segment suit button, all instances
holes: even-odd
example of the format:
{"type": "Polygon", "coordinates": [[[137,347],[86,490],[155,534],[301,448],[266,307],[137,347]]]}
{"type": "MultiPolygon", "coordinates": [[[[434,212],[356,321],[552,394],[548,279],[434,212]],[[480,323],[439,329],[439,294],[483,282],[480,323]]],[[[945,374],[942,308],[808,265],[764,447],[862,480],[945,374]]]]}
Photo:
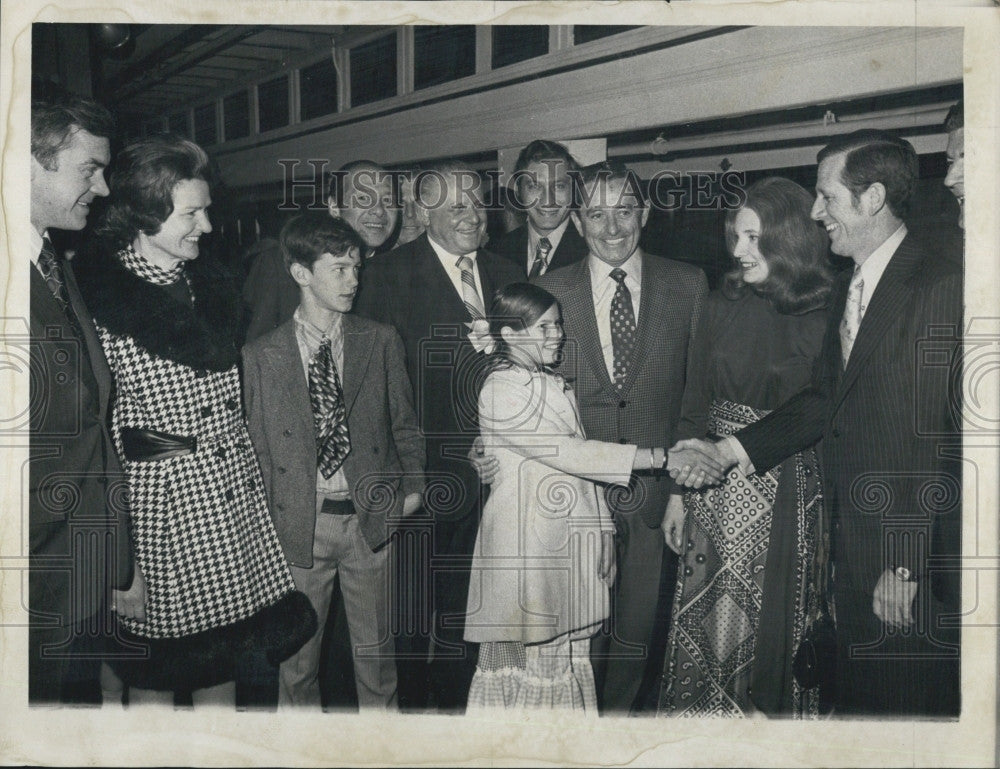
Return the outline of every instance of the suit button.
{"type": "Polygon", "coordinates": [[[379,450],[377,446],[376,446],[372,448],[373,454],[378,454],[379,450]]]}
{"type": "Polygon", "coordinates": [[[203,406],[200,410],[200,414],[202,418],[207,418],[211,416],[213,412],[212,407],[208,406],[203,406]]]}
{"type": "Polygon", "coordinates": [[[237,409],[238,405],[234,398],[229,398],[225,403],[226,408],[231,411],[235,411],[237,409]]]}
{"type": "Polygon", "coordinates": [[[232,502],[235,498],[235,493],[231,490],[227,490],[225,494],[225,496],[226,500],[232,502]]]}
{"type": "Polygon", "coordinates": [[[194,376],[199,379],[204,378],[208,376],[208,370],[199,369],[195,371],[194,376]]]}
{"type": "Polygon", "coordinates": [[[619,402],[618,406],[621,410],[627,407],[627,401],[623,400],[619,402]]]}
{"type": "Polygon", "coordinates": [[[620,438],[618,442],[621,444],[627,444],[628,442],[626,438],[620,438]]]}
{"type": "Polygon", "coordinates": [[[286,437],[292,435],[292,431],[290,428],[286,428],[283,432],[283,433],[286,437]]]}
{"type": "Polygon", "coordinates": [[[226,450],[222,447],[218,447],[214,452],[215,456],[220,459],[226,459],[226,450]]]}
{"type": "Polygon", "coordinates": [[[278,467],[278,470],[279,474],[284,474],[287,472],[286,468],[282,467],[278,467]]]}
{"type": "Polygon", "coordinates": [[[283,512],[285,508],[284,505],[280,504],[279,503],[276,507],[277,510],[283,512]]]}

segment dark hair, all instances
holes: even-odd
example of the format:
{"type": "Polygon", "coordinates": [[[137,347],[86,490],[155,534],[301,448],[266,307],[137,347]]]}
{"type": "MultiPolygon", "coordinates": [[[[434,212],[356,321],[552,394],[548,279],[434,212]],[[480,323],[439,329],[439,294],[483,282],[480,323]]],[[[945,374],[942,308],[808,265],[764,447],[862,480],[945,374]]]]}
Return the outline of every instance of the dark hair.
{"type": "Polygon", "coordinates": [[[363,169],[371,169],[377,172],[385,172],[384,168],[374,161],[366,159],[358,159],[342,165],[335,173],[331,174],[327,191],[329,200],[339,207],[343,207],[344,203],[345,183],[347,178],[352,175],[355,171],[363,169]]]}
{"type": "Polygon", "coordinates": [[[943,125],[945,131],[949,133],[964,127],[964,113],[963,100],[960,100],[949,109],[943,125]]]}
{"type": "Polygon", "coordinates": [[[311,270],[319,257],[326,253],[336,256],[347,254],[351,248],[357,248],[360,253],[364,253],[365,245],[358,234],[343,220],[320,211],[307,211],[290,219],[281,230],[279,241],[286,270],[290,270],[292,263],[298,263],[311,270]]]}
{"type": "Polygon", "coordinates": [[[899,219],[905,219],[908,214],[918,175],[918,160],[913,146],[907,141],[880,130],[866,129],[836,137],[817,154],[818,163],[837,154],[846,154],[841,177],[842,182],[851,192],[853,200],[856,204],[861,194],[873,184],[881,183],[886,191],[886,202],[892,214],[899,219]]]}
{"type": "Polygon", "coordinates": [[[587,201],[586,188],[600,181],[607,183],[613,180],[621,180],[625,186],[623,191],[635,193],[639,205],[644,207],[646,202],[645,192],[637,174],[622,163],[615,161],[603,161],[582,168],[570,174],[574,181],[574,206],[578,208],[584,205],[587,201]]]}
{"type": "Polygon", "coordinates": [[[190,140],[171,134],[162,134],[136,141],[127,147],[117,156],[110,180],[111,199],[97,231],[119,249],[130,243],[141,233],[155,235],[173,211],[173,189],[182,181],[199,180],[211,183],[209,158],[201,147],[190,140]]]}
{"type": "Polygon", "coordinates": [[[73,133],[82,129],[96,137],[111,139],[115,132],[115,120],[107,109],[93,101],[76,95],[54,84],[35,79],[32,84],[31,119],[31,153],[40,165],[50,171],[56,170],[56,156],[69,142],[73,133]]]}
{"type": "Polygon", "coordinates": [[[524,282],[510,283],[495,292],[493,302],[488,315],[490,333],[496,344],[492,354],[496,366],[510,363],[508,346],[501,333],[502,328],[509,327],[515,331],[523,331],[532,325],[548,310],[558,302],[552,294],[536,285],[524,282]]]}
{"type": "Polygon", "coordinates": [[[568,171],[578,171],[581,167],[566,147],[559,142],[542,139],[535,139],[523,148],[517,157],[514,170],[515,175],[525,171],[530,164],[551,160],[561,160],[566,166],[568,171]]]}
{"type": "Polygon", "coordinates": [[[735,251],[737,239],[735,220],[739,210],[751,209],[760,220],[759,249],[768,266],[768,277],[761,285],[746,286],[739,266],[724,276],[721,291],[728,299],[738,299],[749,288],[770,300],[779,313],[792,315],[803,314],[827,306],[830,300],[833,280],[828,258],[828,238],[820,225],[810,217],[813,197],[798,184],[785,178],[769,177],[757,182],[746,190],[746,200],[741,209],[732,209],[727,213],[725,225],[727,245],[731,254],[735,251]]]}

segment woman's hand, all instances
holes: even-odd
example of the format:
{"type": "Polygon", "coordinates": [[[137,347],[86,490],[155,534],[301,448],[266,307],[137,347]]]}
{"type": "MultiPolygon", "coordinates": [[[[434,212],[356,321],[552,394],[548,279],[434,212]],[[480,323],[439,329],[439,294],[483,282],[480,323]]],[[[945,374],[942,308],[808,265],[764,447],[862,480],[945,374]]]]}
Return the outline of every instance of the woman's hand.
{"type": "Polygon", "coordinates": [[[145,607],[146,597],[146,585],[143,574],[137,562],[134,567],[134,573],[132,583],[127,590],[112,590],[111,610],[121,616],[130,618],[143,623],[146,619],[146,611],[145,607]]]}
{"type": "Polygon", "coordinates": [[[672,494],[669,499],[665,515],[661,524],[661,528],[666,546],[679,555],[682,553],[682,541],[685,518],[685,513],[683,503],[683,494],[672,494]]]}
{"type": "Polygon", "coordinates": [[[598,577],[609,587],[613,586],[616,576],[616,561],[614,535],[613,531],[601,531],[601,554],[598,566],[598,577]]]}
{"type": "Polygon", "coordinates": [[[499,460],[494,456],[486,454],[484,441],[481,436],[477,436],[474,441],[467,458],[476,471],[482,484],[487,485],[493,484],[499,472],[499,460]]]}

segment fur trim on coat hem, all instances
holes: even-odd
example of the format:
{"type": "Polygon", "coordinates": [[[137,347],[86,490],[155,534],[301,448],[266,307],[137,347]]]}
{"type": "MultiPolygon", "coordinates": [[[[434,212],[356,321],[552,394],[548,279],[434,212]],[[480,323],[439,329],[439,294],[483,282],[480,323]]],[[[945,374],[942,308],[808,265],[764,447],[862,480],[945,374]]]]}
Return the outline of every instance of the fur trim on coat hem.
{"type": "Polygon", "coordinates": [[[241,657],[255,651],[265,652],[270,663],[276,665],[290,658],[318,631],[317,617],[307,597],[299,591],[292,591],[275,603],[244,619],[229,625],[175,638],[147,638],[130,633],[119,625],[116,648],[107,661],[115,672],[125,683],[139,688],[166,691],[191,691],[233,680],[241,657]]]}

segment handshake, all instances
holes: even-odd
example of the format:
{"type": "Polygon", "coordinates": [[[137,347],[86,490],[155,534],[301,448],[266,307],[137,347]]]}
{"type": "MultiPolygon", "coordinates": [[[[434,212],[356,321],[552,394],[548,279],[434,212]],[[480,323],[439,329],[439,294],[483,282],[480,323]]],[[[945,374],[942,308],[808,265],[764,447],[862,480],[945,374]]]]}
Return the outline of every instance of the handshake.
{"type": "Polygon", "coordinates": [[[721,483],[730,468],[737,464],[738,460],[729,443],[724,440],[716,442],[703,439],[680,440],[668,451],[667,462],[667,470],[678,485],[696,489],[721,483]]]}

